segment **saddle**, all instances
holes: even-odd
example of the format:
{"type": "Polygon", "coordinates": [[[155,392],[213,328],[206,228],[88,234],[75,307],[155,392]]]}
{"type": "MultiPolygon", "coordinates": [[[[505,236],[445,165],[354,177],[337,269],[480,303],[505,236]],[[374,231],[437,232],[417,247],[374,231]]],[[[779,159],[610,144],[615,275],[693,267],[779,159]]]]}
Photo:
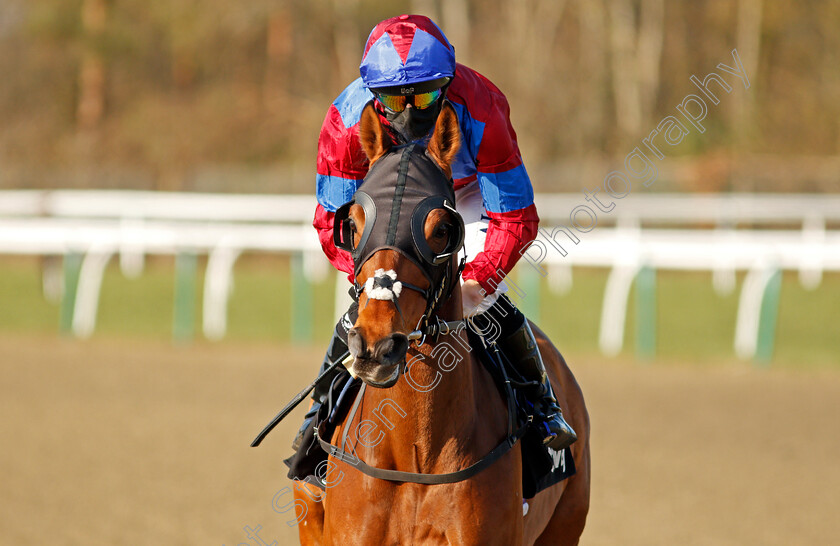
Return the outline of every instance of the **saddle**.
{"type": "MultiPolygon", "coordinates": [[[[299,451],[283,461],[289,467],[288,478],[309,482],[325,491],[325,484],[316,477],[316,468],[329,456],[320,446],[315,431],[325,438],[331,437],[337,425],[347,416],[362,384],[359,380],[351,378],[349,373],[343,372],[333,381],[328,402],[322,406],[304,434],[299,451]]],[[[545,446],[542,442],[542,436],[534,427],[528,426],[521,440],[523,498],[530,499],[540,491],[574,475],[576,470],[571,450],[567,448],[559,452],[545,446]]],[[[522,390],[516,387],[519,377],[510,377],[517,374],[495,345],[486,346],[481,337],[467,329],[470,344],[482,364],[492,377],[503,398],[511,396],[515,402],[517,427],[533,421],[534,408],[522,390]]]]}

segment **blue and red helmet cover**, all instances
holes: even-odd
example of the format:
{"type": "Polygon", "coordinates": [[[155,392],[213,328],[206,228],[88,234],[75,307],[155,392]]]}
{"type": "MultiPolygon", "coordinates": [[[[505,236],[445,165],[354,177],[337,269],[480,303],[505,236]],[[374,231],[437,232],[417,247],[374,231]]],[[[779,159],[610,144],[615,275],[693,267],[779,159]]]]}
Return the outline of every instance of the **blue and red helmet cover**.
{"type": "Polygon", "coordinates": [[[372,31],[367,40],[360,68],[361,77],[366,87],[372,88],[414,84],[446,77],[454,77],[456,67],[454,49],[438,26],[427,17],[419,15],[401,15],[380,22],[372,31]]]}

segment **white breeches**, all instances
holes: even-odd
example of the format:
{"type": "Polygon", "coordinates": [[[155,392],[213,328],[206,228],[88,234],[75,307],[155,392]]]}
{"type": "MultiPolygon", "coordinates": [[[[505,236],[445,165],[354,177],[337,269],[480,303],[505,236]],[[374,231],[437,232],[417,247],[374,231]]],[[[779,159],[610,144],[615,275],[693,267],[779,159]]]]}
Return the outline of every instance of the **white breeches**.
{"type": "MultiPolygon", "coordinates": [[[[489,219],[486,215],[480,191],[478,182],[474,181],[455,191],[456,199],[456,209],[462,216],[465,226],[465,239],[464,246],[459,255],[459,259],[466,253],[468,264],[478,253],[483,251],[489,219]]],[[[508,288],[503,281],[494,293],[484,297],[477,307],[463,310],[465,315],[482,313],[495,303],[501,293],[505,293],[508,288]]],[[[461,281],[462,285],[464,281],[462,277],[461,281]]]]}

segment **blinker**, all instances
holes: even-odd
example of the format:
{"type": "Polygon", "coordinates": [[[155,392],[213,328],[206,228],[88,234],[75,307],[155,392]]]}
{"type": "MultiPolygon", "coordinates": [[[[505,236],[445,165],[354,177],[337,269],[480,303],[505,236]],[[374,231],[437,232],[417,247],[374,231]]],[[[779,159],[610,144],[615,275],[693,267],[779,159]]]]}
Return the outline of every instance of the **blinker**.
{"type": "Polygon", "coordinates": [[[336,210],[334,222],[334,242],[337,247],[350,252],[354,260],[356,276],[364,263],[377,251],[386,248],[399,252],[418,265],[432,285],[436,282],[434,271],[444,264],[463,247],[464,225],[461,216],[455,209],[454,191],[451,181],[428,155],[424,146],[418,143],[412,143],[402,148],[401,153],[389,153],[375,163],[351,201],[336,210]],[[439,207],[448,210],[453,220],[452,229],[445,247],[441,252],[432,251],[426,240],[424,230],[428,215],[439,207]],[[365,212],[364,228],[357,245],[353,245],[354,237],[349,212],[353,204],[359,204],[365,212]],[[410,216],[404,217],[409,210],[410,216]]]}

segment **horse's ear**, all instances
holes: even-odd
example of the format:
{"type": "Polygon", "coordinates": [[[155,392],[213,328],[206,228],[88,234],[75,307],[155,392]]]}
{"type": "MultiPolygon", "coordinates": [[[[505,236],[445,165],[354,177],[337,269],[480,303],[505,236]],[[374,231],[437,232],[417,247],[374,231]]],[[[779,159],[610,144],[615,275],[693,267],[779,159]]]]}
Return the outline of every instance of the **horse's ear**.
{"type": "Polygon", "coordinates": [[[376,111],[372,101],[364,107],[361,117],[359,128],[359,138],[363,149],[371,165],[389,151],[392,146],[391,137],[387,135],[376,111]]]}
{"type": "Polygon", "coordinates": [[[451,165],[460,147],[460,131],[458,119],[454,109],[449,102],[444,102],[442,109],[437,119],[433,134],[428,145],[428,153],[444,171],[449,176],[451,176],[451,165]]]}

